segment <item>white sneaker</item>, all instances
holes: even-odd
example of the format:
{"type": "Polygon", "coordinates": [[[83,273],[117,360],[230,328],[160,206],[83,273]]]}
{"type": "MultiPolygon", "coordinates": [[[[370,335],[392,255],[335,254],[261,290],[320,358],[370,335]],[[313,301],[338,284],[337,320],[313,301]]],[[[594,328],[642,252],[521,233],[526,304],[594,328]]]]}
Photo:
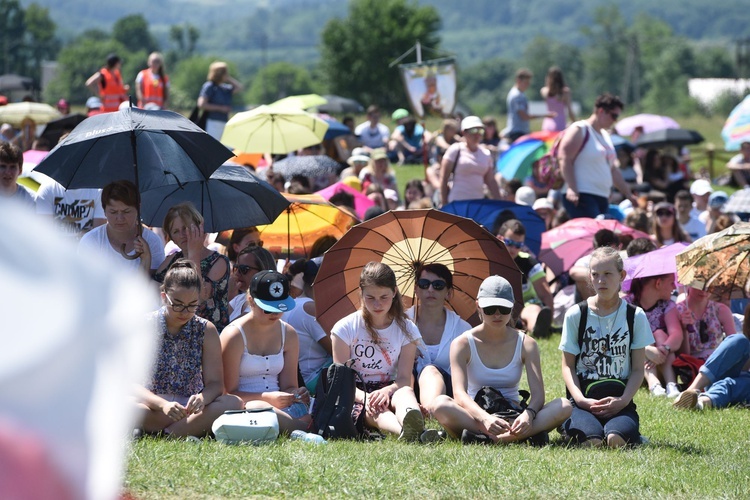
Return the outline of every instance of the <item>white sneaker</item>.
{"type": "MultiPolygon", "coordinates": [[[[655,385],[651,387],[650,391],[652,396],[658,397],[662,397],[666,395],[666,391],[662,385],[660,384],[655,384],[655,385]]],[[[678,393],[679,395],[679,390],[678,393]]]]}
{"type": "Polygon", "coordinates": [[[666,397],[672,399],[678,397],[681,391],[679,389],[676,383],[668,383],[666,389],[666,397]]]}

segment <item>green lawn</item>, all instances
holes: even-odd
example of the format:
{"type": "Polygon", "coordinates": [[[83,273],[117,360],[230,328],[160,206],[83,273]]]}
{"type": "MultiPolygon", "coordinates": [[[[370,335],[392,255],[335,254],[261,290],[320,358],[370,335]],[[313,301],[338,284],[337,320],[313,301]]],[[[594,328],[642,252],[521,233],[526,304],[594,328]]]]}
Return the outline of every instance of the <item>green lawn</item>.
{"type": "MultiPolygon", "coordinates": [[[[552,444],[542,449],[521,445],[501,447],[465,446],[452,441],[427,446],[403,444],[390,437],[384,441],[364,443],[340,441],[321,446],[281,438],[274,444],[263,446],[227,446],[206,439],[199,444],[146,438],[133,443],[125,479],[126,489],[137,498],[214,498],[260,496],[281,497],[463,497],[650,497],[747,498],[750,481],[750,410],[737,408],[700,412],[676,412],[664,398],[653,399],[643,387],[636,396],[642,431],[652,442],[647,446],[623,450],[567,448],[559,443],[557,432],[551,433],[552,444]]],[[[565,394],[560,369],[559,334],[540,342],[543,369],[548,400],[565,394]]]]}

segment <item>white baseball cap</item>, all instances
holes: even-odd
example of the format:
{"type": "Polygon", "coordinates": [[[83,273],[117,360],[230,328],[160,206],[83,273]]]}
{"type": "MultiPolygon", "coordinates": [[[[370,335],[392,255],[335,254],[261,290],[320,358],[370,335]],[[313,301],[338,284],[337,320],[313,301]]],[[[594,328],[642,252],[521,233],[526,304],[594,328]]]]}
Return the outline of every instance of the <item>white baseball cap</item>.
{"type": "Polygon", "coordinates": [[[713,193],[713,189],[709,181],[705,179],[696,179],[691,185],[690,189],[690,193],[697,196],[702,196],[709,193],[713,193]]]}
{"type": "Polygon", "coordinates": [[[461,125],[461,131],[465,131],[472,128],[485,128],[484,124],[483,124],[481,119],[477,116],[467,116],[462,120],[461,125]]]}

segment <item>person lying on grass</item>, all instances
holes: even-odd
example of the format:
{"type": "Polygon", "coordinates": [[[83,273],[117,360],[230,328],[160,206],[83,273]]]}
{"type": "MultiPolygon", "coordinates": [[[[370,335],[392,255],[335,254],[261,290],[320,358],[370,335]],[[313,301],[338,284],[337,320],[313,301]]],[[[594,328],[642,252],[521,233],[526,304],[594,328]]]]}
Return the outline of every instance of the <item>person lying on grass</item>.
{"type": "Polygon", "coordinates": [[[559,350],[563,351],[562,362],[562,374],[573,406],[572,415],[563,425],[563,434],[578,444],[597,446],[605,443],[612,448],[640,442],[639,419],[633,399],[644,378],[645,347],[655,342],[646,316],[641,308],[630,305],[619,297],[619,292],[626,274],[618,251],[610,247],[600,247],[592,253],[589,275],[595,295],[568,310],[565,317],[559,350]],[[581,305],[587,311],[584,317],[581,305]],[[583,330],[580,321],[585,321],[583,330]]]}
{"type": "Polygon", "coordinates": [[[145,432],[152,433],[162,432],[171,436],[205,436],[215,419],[226,411],[241,409],[243,404],[239,398],[224,394],[221,353],[218,331],[213,324],[195,314],[200,305],[201,276],[196,264],[185,259],[178,259],[165,274],[161,295],[165,306],[154,313],[155,330],[159,336],[159,345],[152,379],[146,387],[139,386],[136,393],[137,405],[142,412],[142,427],[145,432]]]}
{"type": "Polygon", "coordinates": [[[437,396],[433,415],[452,437],[460,437],[463,443],[506,443],[522,441],[534,437],[531,442],[544,445],[548,442],[548,432],[563,423],[571,415],[571,404],[566,400],[559,398],[545,404],[545,394],[538,347],[535,340],[523,332],[509,326],[513,306],[515,301],[510,283],[500,276],[490,276],[481,283],[477,298],[477,304],[481,311],[482,323],[458,337],[451,343],[450,356],[454,400],[446,395],[437,396]],[[489,386],[498,390],[521,413],[511,422],[496,414],[489,413],[474,399],[484,386],[489,386]],[[531,393],[528,405],[524,410],[520,404],[519,384],[524,367],[531,393]]]}

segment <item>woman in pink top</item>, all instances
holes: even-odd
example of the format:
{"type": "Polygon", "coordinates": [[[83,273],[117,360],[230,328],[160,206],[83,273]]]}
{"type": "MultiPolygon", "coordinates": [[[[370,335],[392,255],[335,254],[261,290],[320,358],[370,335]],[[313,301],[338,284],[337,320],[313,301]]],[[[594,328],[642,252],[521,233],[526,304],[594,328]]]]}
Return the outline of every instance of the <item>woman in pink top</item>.
{"type": "Polygon", "coordinates": [[[553,117],[545,117],[541,125],[542,130],[549,131],[563,131],[566,127],[566,110],[572,123],[576,120],[572,107],[571,98],[571,91],[565,84],[562,72],[559,67],[553,66],[548,71],[545,81],[545,85],[540,91],[540,93],[547,103],[548,111],[557,114],[553,117]]]}

